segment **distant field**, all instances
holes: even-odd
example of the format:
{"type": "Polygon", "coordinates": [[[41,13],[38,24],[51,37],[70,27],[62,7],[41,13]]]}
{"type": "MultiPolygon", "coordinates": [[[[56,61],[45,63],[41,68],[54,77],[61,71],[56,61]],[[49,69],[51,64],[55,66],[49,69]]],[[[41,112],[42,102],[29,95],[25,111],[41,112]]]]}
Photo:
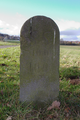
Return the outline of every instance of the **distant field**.
{"type": "Polygon", "coordinates": [[[20,43],[20,41],[16,40],[18,41],[14,40],[10,40],[6,42],[0,41],[0,46],[7,45],[19,45],[20,43]]]}
{"type": "Polygon", "coordinates": [[[60,66],[63,67],[68,67],[75,66],[80,67],[80,46],[70,46],[66,45],[68,46],[62,45],[60,47],[60,66]]]}

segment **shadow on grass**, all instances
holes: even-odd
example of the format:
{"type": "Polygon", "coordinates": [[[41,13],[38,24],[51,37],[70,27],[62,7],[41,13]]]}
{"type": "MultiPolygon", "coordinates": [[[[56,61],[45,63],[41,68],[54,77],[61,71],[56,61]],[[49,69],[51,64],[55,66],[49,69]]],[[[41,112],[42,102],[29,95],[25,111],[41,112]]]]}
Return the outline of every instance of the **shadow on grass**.
{"type": "Polygon", "coordinates": [[[59,77],[62,79],[66,78],[67,79],[73,79],[80,78],[80,68],[72,66],[73,67],[61,67],[59,71],[59,77]]]}
{"type": "Polygon", "coordinates": [[[71,112],[74,108],[74,112],[76,109],[76,112],[80,111],[80,93],[73,93],[69,91],[60,91],[59,94],[59,100],[61,104],[61,105],[63,108],[66,107],[70,107],[71,112]]]}

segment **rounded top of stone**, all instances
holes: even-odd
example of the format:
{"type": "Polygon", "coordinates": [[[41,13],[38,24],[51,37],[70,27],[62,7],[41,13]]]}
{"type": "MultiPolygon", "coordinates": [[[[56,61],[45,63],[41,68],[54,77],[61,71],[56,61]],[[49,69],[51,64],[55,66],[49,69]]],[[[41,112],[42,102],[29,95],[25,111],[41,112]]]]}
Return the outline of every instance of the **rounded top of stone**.
{"type": "Polygon", "coordinates": [[[33,24],[33,21],[37,22],[41,22],[42,24],[42,21],[45,21],[46,23],[51,22],[53,23],[55,27],[59,30],[59,29],[56,23],[55,24],[55,20],[54,22],[51,18],[45,16],[39,15],[38,16],[34,16],[30,18],[26,21],[24,23],[21,29],[21,32],[24,27],[25,25],[26,27],[26,23],[27,25],[29,21],[30,24],[33,24]]]}
{"type": "Polygon", "coordinates": [[[55,42],[55,40],[58,41],[59,39],[59,29],[57,25],[51,18],[44,16],[36,16],[32,17],[26,21],[23,25],[21,29],[20,37],[21,47],[23,46],[23,47],[27,45],[33,44],[34,41],[36,45],[37,41],[38,43],[41,42],[43,43],[41,44],[48,44],[49,41],[49,44],[51,40],[52,42],[53,38],[55,42]]]}

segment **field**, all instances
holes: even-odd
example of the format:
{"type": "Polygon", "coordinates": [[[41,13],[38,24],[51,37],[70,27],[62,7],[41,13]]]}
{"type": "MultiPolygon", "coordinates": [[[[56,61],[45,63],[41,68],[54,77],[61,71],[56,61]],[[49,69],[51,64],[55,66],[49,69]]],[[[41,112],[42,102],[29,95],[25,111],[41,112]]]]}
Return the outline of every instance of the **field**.
{"type": "Polygon", "coordinates": [[[7,42],[0,41],[0,46],[2,46],[7,45],[5,46],[10,45],[19,45],[20,43],[20,41],[12,40],[10,40],[7,42]]]}
{"type": "MultiPolygon", "coordinates": [[[[46,109],[50,106],[45,106],[42,111],[41,109],[35,110],[33,105],[31,104],[33,103],[25,105],[25,103],[20,103],[19,100],[20,79],[19,77],[20,75],[20,46],[16,47],[0,49],[0,120],[40,120],[80,120],[80,46],[60,46],[60,70],[59,68],[60,75],[59,73],[60,81],[60,88],[59,93],[58,100],[60,103],[60,107],[58,108],[53,108],[52,110],[48,110],[46,109]]],[[[7,44],[8,46],[8,43],[4,44],[6,45],[7,44]]]]}

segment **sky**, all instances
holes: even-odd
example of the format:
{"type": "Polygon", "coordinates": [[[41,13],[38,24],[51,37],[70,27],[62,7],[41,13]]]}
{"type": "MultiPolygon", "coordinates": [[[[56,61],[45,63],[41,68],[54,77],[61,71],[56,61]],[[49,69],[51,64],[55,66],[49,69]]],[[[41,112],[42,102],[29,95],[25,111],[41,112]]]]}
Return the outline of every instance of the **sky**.
{"type": "Polygon", "coordinates": [[[0,0],[0,33],[5,33],[11,35],[20,35],[20,32],[21,28],[25,21],[26,21],[30,18],[37,15],[42,15],[50,18],[54,21],[55,21],[59,28],[60,32],[60,38],[64,40],[79,41],[80,41],[80,0],[0,0]]]}

